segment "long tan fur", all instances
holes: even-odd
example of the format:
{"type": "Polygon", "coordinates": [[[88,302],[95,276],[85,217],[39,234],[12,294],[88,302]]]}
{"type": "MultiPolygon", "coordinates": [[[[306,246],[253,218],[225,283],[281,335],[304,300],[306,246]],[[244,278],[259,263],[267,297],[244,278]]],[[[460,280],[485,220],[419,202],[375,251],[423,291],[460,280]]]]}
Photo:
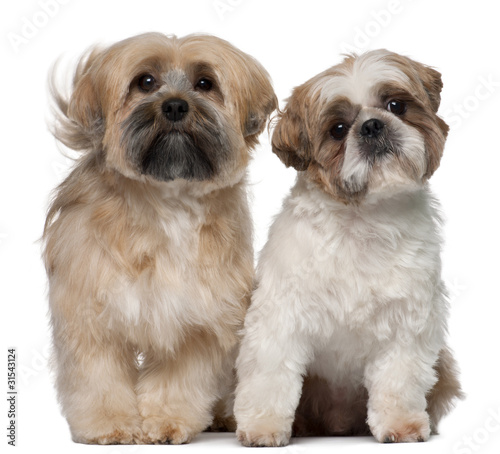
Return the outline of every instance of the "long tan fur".
{"type": "Polygon", "coordinates": [[[70,100],[54,93],[61,113],[54,130],[59,141],[83,153],[70,174],[56,190],[48,212],[44,235],[44,258],[50,285],[49,296],[58,396],[74,440],[83,443],[186,443],[217,419],[218,426],[232,423],[233,364],[239,331],[247,308],[253,277],[252,229],[247,200],[245,170],[252,148],[276,102],[267,74],[257,62],[226,42],[210,36],[193,36],[180,39],[147,33],[101,50],[96,49],[83,58],[76,71],[70,100]],[[194,138],[203,131],[206,120],[201,113],[210,111],[220,124],[230,146],[225,153],[209,150],[215,172],[211,178],[201,180],[177,179],[163,182],[140,172],[139,157],[132,159],[130,141],[142,142],[125,134],[125,121],[146,102],[162,122],[161,102],[172,96],[183,96],[192,104],[185,128],[194,138]],[[201,93],[188,84],[200,60],[214,72],[219,94],[201,93]],[[143,73],[153,72],[162,85],[157,92],[145,94],[136,88],[136,78],[143,73]],[[250,117],[254,128],[245,129],[250,117]]]}

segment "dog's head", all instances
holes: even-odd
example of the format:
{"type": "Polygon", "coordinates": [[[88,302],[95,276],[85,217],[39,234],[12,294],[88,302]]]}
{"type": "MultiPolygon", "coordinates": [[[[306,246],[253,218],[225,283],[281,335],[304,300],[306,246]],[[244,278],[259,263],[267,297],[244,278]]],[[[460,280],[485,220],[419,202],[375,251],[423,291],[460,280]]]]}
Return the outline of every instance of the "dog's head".
{"type": "Polygon", "coordinates": [[[191,35],[180,39],[156,33],[149,33],[124,40],[106,49],[94,49],[82,58],[75,74],[71,98],[67,101],[56,95],[57,102],[63,113],[60,126],[56,133],[59,139],[73,149],[101,150],[105,158],[105,164],[129,177],[166,182],[174,180],[229,182],[237,175],[241,175],[249,159],[249,152],[264,128],[269,115],[276,107],[277,103],[268,74],[257,61],[225,41],[209,35],[191,35]]]}
{"type": "Polygon", "coordinates": [[[348,56],[342,63],[327,70],[294,89],[283,112],[279,114],[272,140],[273,150],[286,165],[303,171],[334,197],[346,203],[359,203],[367,194],[387,191],[391,192],[411,186],[421,186],[439,166],[448,130],[446,123],[437,116],[442,86],[441,75],[434,69],[397,54],[384,50],[377,50],[358,56],[348,56]]]}

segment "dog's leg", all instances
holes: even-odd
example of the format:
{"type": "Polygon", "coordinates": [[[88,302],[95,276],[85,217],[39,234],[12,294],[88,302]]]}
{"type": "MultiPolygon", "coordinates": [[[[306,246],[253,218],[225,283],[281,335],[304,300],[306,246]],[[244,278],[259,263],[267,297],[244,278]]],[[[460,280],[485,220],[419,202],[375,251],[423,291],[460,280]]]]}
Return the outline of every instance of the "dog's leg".
{"type": "Polygon", "coordinates": [[[219,382],[225,354],[213,336],[200,336],[186,340],[186,343],[173,354],[156,351],[150,351],[146,353],[138,384],[139,409],[143,419],[143,443],[163,444],[161,443],[180,444],[189,443],[195,436],[210,425],[213,417],[212,411],[219,394],[219,382]]]}
{"type": "Polygon", "coordinates": [[[234,390],[232,394],[227,394],[221,399],[217,402],[214,408],[214,418],[211,426],[206,430],[212,432],[235,432],[236,428],[236,424],[235,419],[233,414],[234,400],[234,390]]]}
{"type": "Polygon", "coordinates": [[[235,432],[236,428],[236,424],[233,412],[234,404],[234,398],[236,382],[236,372],[234,368],[236,359],[237,349],[235,349],[232,353],[226,357],[225,363],[223,367],[221,378],[219,381],[220,396],[222,396],[216,403],[213,410],[214,417],[212,425],[206,430],[216,432],[235,432]]]}
{"type": "Polygon", "coordinates": [[[369,392],[368,411],[368,424],[373,435],[380,442],[408,442],[427,441],[431,432],[429,415],[426,411],[426,395],[436,382],[435,372],[433,366],[437,358],[437,354],[428,349],[422,337],[404,345],[400,343],[393,343],[374,356],[373,360],[369,362],[365,370],[365,384],[369,392]]]}
{"type": "Polygon", "coordinates": [[[53,360],[56,367],[57,378],[56,383],[59,398],[63,412],[69,423],[73,440],[78,443],[97,444],[133,444],[141,435],[141,421],[137,407],[137,401],[134,389],[137,376],[137,369],[134,349],[120,339],[114,338],[103,329],[95,329],[95,323],[82,317],[75,317],[71,320],[60,320],[53,316],[54,352],[53,360]]]}
{"type": "MultiPolygon", "coordinates": [[[[307,338],[298,331],[292,324],[284,323],[288,318],[286,314],[268,313],[254,302],[246,321],[246,331],[237,363],[239,383],[237,387],[235,405],[235,414],[237,422],[237,437],[244,446],[284,446],[289,444],[295,412],[299,402],[306,366],[311,356],[311,349],[307,338]]],[[[275,305],[278,312],[286,309],[286,303],[275,305]]]]}

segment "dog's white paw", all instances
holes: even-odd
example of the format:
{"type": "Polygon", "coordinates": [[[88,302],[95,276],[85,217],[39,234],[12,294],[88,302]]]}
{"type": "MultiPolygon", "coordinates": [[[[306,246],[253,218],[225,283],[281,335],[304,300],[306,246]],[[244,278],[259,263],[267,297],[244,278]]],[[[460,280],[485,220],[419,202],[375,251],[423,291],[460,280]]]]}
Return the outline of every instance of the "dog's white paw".
{"type": "Polygon", "coordinates": [[[398,417],[388,417],[380,418],[380,423],[370,425],[372,433],[378,442],[387,443],[414,442],[423,442],[428,440],[431,432],[430,427],[429,418],[426,412],[412,414],[398,415],[398,417]]]}
{"type": "Polygon", "coordinates": [[[247,431],[237,430],[236,434],[238,439],[244,446],[251,447],[280,447],[288,445],[292,431],[247,431]]]}

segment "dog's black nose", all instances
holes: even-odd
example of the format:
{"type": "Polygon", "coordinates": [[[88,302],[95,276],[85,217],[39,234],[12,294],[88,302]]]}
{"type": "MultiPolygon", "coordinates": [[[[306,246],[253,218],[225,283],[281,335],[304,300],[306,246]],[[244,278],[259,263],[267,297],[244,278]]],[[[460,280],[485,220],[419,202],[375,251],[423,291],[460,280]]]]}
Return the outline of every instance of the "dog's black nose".
{"type": "Polygon", "coordinates": [[[165,101],[162,105],[162,109],[168,120],[175,122],[182,120],[185,116],[188,111],[189,111],[189,107],[188,103],[184,100],[179,98],[173,98],[165,101]]]}
{"type": "Polygon", "coordinates": [[[376,137],[380,134],[384,127],[384,123],[381,121],[377,119],[374,118],[369,120],[365,121],[361,127],[361,135],[364,137],[372,138],[376,137]]]}

